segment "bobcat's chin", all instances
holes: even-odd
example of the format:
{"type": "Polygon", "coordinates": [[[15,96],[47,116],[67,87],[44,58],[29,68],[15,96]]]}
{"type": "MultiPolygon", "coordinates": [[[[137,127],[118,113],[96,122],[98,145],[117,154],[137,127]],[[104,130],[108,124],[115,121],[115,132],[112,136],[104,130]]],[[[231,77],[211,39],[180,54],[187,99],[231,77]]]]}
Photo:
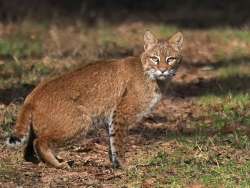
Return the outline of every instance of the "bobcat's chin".
{"type": "Polygon", "coordinates": [[[170,77],[163,75],[158,76],[156,79],[159,80],[165,80],[170,79],[170,77]]]}
{"type": "Polygon", "coordinates": [[[171,70],[170,71],[166,71],[163,73],[159,71],[155,71],[154,69],[154,72],[151,68],[151,70],[147,72],[150,79],[153,80],[160,80],[165,81],[163,80],[168,80],[175,76],[175,71],[171,70]]]}
{"type": "Polygon", "coordinates": [[[157,76],[157,78],[155,79],[160,80],[168,80],[172,79],[175,75],[175,73],[170,73],[172,74],[164,74],[157,76]]]}

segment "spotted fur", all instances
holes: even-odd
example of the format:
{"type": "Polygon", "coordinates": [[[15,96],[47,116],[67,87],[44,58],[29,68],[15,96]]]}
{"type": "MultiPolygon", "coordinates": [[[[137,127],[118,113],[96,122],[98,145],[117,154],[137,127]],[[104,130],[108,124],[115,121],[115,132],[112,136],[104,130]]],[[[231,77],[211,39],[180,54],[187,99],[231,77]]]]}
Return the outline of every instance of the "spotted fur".
{"type": "Polygon", "coordinates": [[[164,86],[175,73],[180,63],[181,57],[181,49],[183,38],[181,33],[178,33],[166,40],[158,40],[151,32],[147,31],[144,36],[144,51],[140,57],[130,57],[118,60],[103,61],[97,62],[42,83],[37,86],[29,95],[26,99],[18,117],[12,137],[7,140],[9,144],[16,145],[21,144],[23,139],[28,138],[28,140],[25,151],[25,159],[36,163],[41,160],[57,168],[68,168],[69,162],[62,162],[54,155],[51,147],[57,144],[66,143],[81,134],[85,134],[91,125],[101,123],[107,125],[110,144],[110,159],[114,167],[122,167],[125,161],[125,155],[127,139],[128,127],[137,122],[145,115],[151,112],[162,96],[161,91],[164,86]]]}

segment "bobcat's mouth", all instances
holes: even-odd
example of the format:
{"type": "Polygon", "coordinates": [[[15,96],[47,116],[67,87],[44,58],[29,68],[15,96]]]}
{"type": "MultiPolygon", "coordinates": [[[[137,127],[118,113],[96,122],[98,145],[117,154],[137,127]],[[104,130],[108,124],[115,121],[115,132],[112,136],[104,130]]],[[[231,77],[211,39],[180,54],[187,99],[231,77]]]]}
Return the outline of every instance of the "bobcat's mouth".
{"type": "Polygon", "coordinates": [[[160,80],[164,80],[170,77],[163,74],[160,75],[156,77],[158,78],[156,79],[160,80]]]}
{"type": "Polygon", "coordinates": [[[156,80],[164,80],[171,79],[174,75],[175,77],[175,72],[177,71],[173,70],[168,70],[164,72],[159,71],[159,70],[152,69],[149,71],[147,71],[148,76],[149,74],[150,79],[154,80],[158,79],[156,80]]]}
{"type": "Polygon", "coordinates": [[[157,75],[157,79],[162,80],[164,80],[172,78],[174,75],[175,77],[175,73],[176,74],[174,70],[169,70],[171,71],[166,71],[157,75]]]}

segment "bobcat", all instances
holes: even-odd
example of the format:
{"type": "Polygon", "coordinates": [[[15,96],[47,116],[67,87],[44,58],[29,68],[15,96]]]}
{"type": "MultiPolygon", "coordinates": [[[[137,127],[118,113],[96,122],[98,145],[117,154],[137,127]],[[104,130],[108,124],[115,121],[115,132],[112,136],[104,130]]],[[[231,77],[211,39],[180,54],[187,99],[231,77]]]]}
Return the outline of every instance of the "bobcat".
{"type": "Polygon", "coordinates": [[[40,84],[28,95],[20,112],[17,120],[13,135],[7,139],[8,146],[15,146],[27,143],[24,153],[25,160],[37,163],[41,161],[58,168],[65,168],[69,167],[69,162],[59,160],[53,153],[51,147],[55,144],[64,143],[82,133],[86,133],[89,126],[100,121],[108,127],[109,141],[110,145],[109,150],[109,156],[114,168],[122,167],[125,161],[125,150],[126,138],[128,126],[141,120],[144,115],[148,114],[161,98],[162,86],[169,81],[170,78],[174,76],[181,61],[181,50],[183,42],[183,35],[179,32],[175,34],[167,40],[158,40],[150,31],[146,31],[144,35],[144,51],[140,57],[130,57],[118,60],[113,60],[91,64],[40,84]]]}

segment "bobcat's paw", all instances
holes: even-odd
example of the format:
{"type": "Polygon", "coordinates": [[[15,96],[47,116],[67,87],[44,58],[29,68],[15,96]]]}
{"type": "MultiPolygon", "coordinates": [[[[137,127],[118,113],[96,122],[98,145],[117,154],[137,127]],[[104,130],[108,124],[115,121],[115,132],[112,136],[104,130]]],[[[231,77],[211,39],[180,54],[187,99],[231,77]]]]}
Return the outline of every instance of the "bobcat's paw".
{"type": "Polygon", "coordinates": [[[60,166],[58,166],[59,168],[69,170],[70,168],[71,170],[74,163],[74,161],[72,160],[64,162],[62,162],[60,164],[60,166]]]}

